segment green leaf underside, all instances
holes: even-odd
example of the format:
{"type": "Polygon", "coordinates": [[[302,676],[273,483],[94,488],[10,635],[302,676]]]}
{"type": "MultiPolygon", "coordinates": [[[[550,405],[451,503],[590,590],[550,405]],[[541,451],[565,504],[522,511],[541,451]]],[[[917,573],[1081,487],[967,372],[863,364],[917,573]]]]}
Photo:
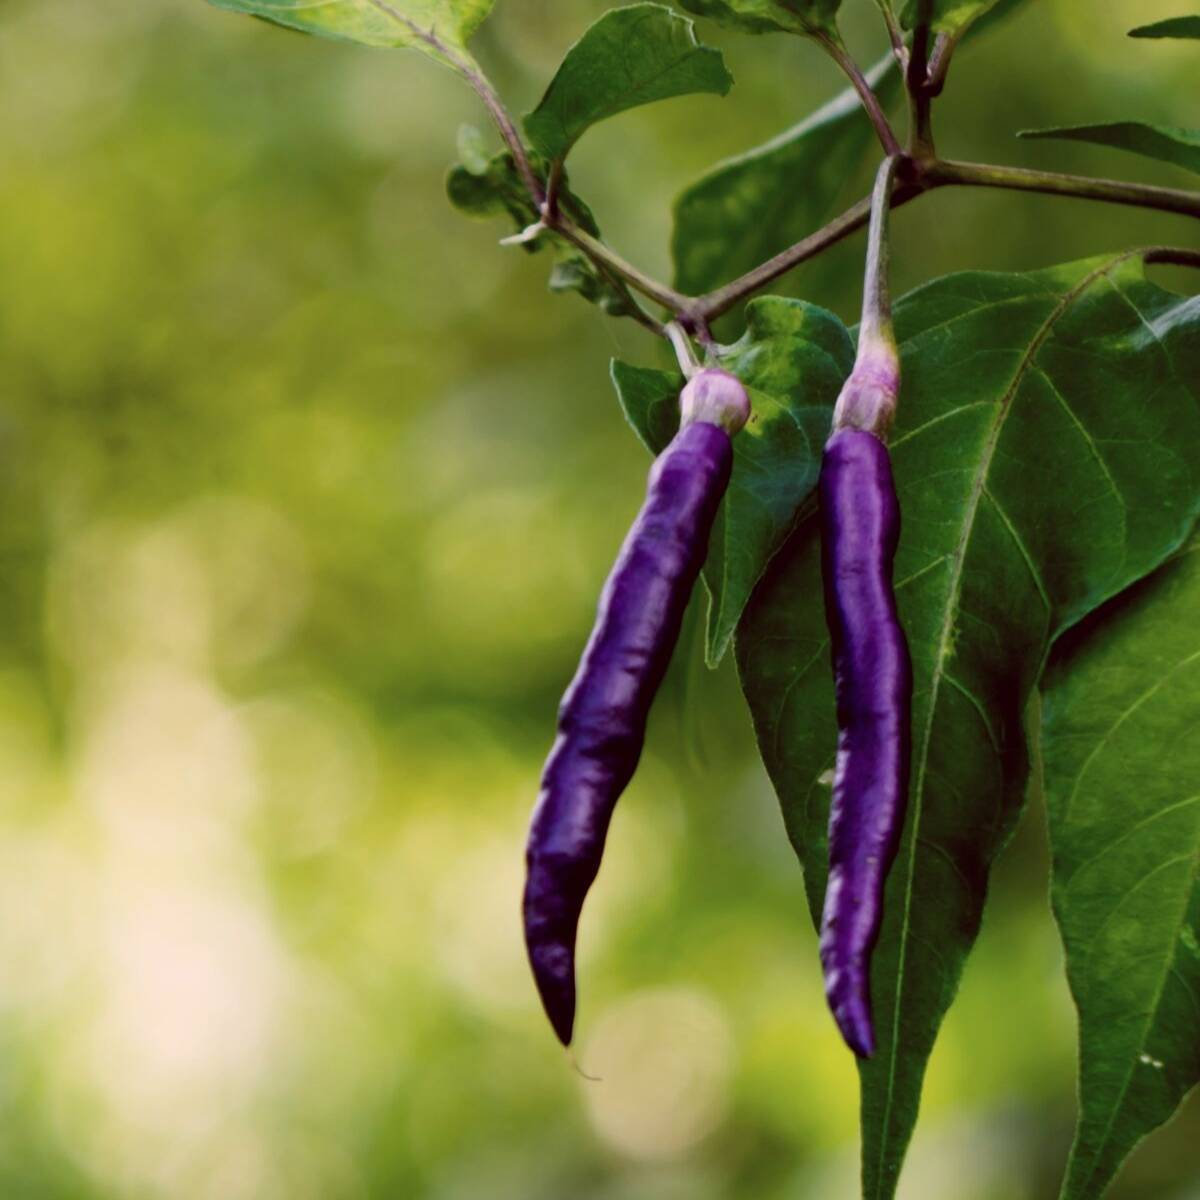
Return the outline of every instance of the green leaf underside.
{"type": "Polygon", "coordinates": [[[466,42],[488,15],[495,0],[321,0],[209,0],[217,7],[263,18],[284,26],[320,36],[380,47],[413,47],[443,61],[447,61],[436,45],[421,35],[430,33],[450,50],[465,53],[466,42]]]}
{"type": "MultiPolygon", "coordinates": [[[[1194,516],[1200,473],[1200,404],[1194,390],[1200,306],[1148,283],[1137,254],[1128,254],[1027,274],[962,273],[936,281],[905,298],[895,310],[905,372],[892,454],[904,518],[894,579],[915,671],[911,797],[902,845],[887,885],[884,924],[874,959],[872,991],[879,1050],[862,1065],[863,1177],[866,1200],[890,1199],[915,1121],[926,1061],[979,927],[990,865],[1009,837],[1022,807],[1028,763],[1022,715],[1054,635],[1151,570],[1183,542],[1194,516]]],[[[826,878],[827,826],[836,732],[816,521],[809,517],[777,555],[745,612],[736,641],[739,668],[760,748],[805,872],[810,908],[818,921],[826,878]]]]}
{"type": "Polygon", "coordinates": [[[789,32],[840,40],[836,22],[841,0],[679,0],[680,6],[689,12],[710,18],[725,26],[749,33],[789,32]]]}
{"type": "Polygon", "coordinates": [[[525,130],[534,147],[549,159],[564,158],[579,137],[591,126],[623,111],[660,100],[693,93],[727,94],[733,82],[719,51],[697,43],[692,21],[659,4],[645,3],[612,10],[596,21],[569,51],[537,108],[524,119],[525,130]]]}
{"type": "Polygon", "coordinates": [[[1105,124],[1023,131],[1017,136],[1031,140],[1072,140],[1105,145],[1176,165],[1200,174],[1200,131],[1134,122],[1117,122],[1105,124]]]}
{"type": "MultiPolygon", "coordinates": [[[[954,34],[960,33],[996,6],[1002,0],[934,0],[930,6],[930,24],[933,31],[954,34]]],[[[911,28],[917,19],[918,4],[913,0],[905,8],[901,18],[906,27],[911,28]]]]}
{"type": "Polygon", "coordinates": [[[1043,759],[1053,861],[1053,904],[1066,950],[1068,974],[1080,1021],[1080,1115],[1062,1200],[1097,1200],[1135,1143],[1169,1118],[1200,1077],[1200,745],[1200,624],[1200,540],[1194,538],[1185,552],[1073,631],[1056,648],[1044,686],[1043,759]]]}
{"type": "Polygon", "coordinates": [[[1200,15],[1190,15],[1165,20],[1136,28],[1130,31],[1129,37],[1140,38],[1175,38],[1200,39],[1200,15]]]}
{"type": "MultiPolygon", "coordinates": [[[[874,131],[854,90],[849,88],[799,124],[758,148],[719,164],[683,192],[675,203],[672,250],[675,267],[675,286],[685,294],[700,295],[764,262],[817,227],[874,140],[874,131]]],[[[886,101],[900,79],[891,54],[869,73],[869,80],[886,101]]]]}
{"type": "MultiPolygon", "coordinates": [[[[793,527],[799,511],[815,489],[821,450],[830,428],[832,406],[853,363],[853,346],[849,333],[835,315],[803,301],[764,296],[747,307],[747,330],[741,341],[723,351],[720,365],[738,375],[748,387],[752,404],[751,422],[734,438],[735,464],[730,487],[712,535],[703,577],[711,597],[706,642],[706,659],[711,667],[720,661],[756,582],[793,527]]],[[[678,373],[632,366],[615,360],[611,372],[625,415],[646,447],[657,456],[678,431],[678,395],[683,382],[678,373]]]]}
{"type": "MultiPolygon", "coordinates": [[[[471,217],[484,218],[508,215],[515,232],[523,230],[538,221],[538,214],[510,153],[505,151],[489,159],[481,158],[477,139],[473,133],[460,133],[460,149],[465,161],[451,169],[447,178],[447,194],[453,206],[471,217]]],[[[533,240],[523,243],[523,248],[531,254],[549,245],[556,257],[548,285],[555,291],[576,291],[610,315],[621,315],[632,310],[627,291],[601,273],[589,259],[560,237],[545,231],[533,240]]],[[[559,195],[559,205],[587,233],[599,238],[599,229],[589,207],[571,191],[564,173],[559,195]]],[[[535,170],[544,180],[547,165],[535,156],[533,160],[535,170]]]]}

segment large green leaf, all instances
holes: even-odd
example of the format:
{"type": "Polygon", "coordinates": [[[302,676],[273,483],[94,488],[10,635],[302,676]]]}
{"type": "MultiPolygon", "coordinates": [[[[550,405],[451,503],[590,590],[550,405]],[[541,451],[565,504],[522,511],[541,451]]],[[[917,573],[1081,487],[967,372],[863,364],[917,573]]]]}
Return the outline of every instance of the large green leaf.
{"type": "Polygon", "coordinates": [[[1165,20],[1136,28],[1130,31],[1129,37],[1140,38],[1177,38],[1200,39],[1200,15],[1190,15],[1165,20]]]}
{"type": "MultiPolygon", "coordinates": [[[[464,161],[452,168],[447,177],[447,195],[453,205],[469,216],[480,218],[508,215],[515,233],[534,228],[540,217],[510,153],[505,151],[489,159],[479,151],[479,136],[470,130],[466,136],[460,132],[460,154],[464,161]]],[[[532,253],[549,246],[556,257],[549,284],[553,291],[575,291],[611,315],[623,315],[633,310],[630,295],[621,283],[602,274],[593,263],[562,238],[546,229],[522,241],[523,249],[532,253]]],[[[599,229],[588,206],[573,193],[564,174],[559,194],[560,207],[586,232],[599,238],[599,229]]],[[[534,155],[532,165],[541,178],[546,179],[546,164],[534,155]]]]}
{"type": "Polygon", "coordinates": [[[751,33],[790,32],[840,40],[836,22],[841,0],[679,0],[681,7],[693,13],[711,18],[728,27],[751,33]]]}
{"type": "MultiPolygon", "coordinates": [[[[1031,274],[961,274],[938,280],[900,301],[895,313],[905,372],[892,452],[904,518],[896,568],[897,592],[915,672],[911,798],[902,845],[887,886],[884,922],[874,961],[872,991],[879,1049],[861,1066],[864,1188],[868,1200],[891,1198],[917,1113],[925,1065],[979,927],[990,866],[1010,835],[1022,805],[1028,765],[1022,716],[1054,635],[1161,563],[1185,539],[1200,497],[1200,400],[1195,393],[1200,306],[1148,283],[1139,257],[1131,253],[1031,274]]],[[[780,550],[746,610],[736,640],[739,668],[761,749],[801,861],[814,919],[819,919],[826,876],[827,826],[836,734],[816,521],[808,519],[780,550]]]]}
{"type": "Polygon", "coordinates": [[[1047,139],[1080,141],[1106,145],[1163,161],[1200,173],[1200,131],[1134,122],[1117,122],[1113,123],[1023,131],[1018,134],[1020,138],[1035,140],[1047,139]]]}
{"type": "MultiPolygon", "coordinates": [[[[682,193],[676,201],[672,242],[676,287],[686,294],[702,294],[767,260],[816,228],[874,140],[874,131],[854,90],[849,88],[799,124],[765,144],[718,165],[682,193]]],[[[869,80],[884,97],[894,91],[899,78],[891,54],[869,73],[869,80]]]]}
{"type": "Polygon", "coordinates": [[[414,47],[440,59],[445,57],[438,49],[438,41],[452,52],[463,52],[467,41],[491,10],[494,0],[317,0],[210,0],[216,7],[264,18],[284,26],[325,37],[384,47],[414,47]]]}
{"type": "Polygon", "coordinates": [[[1097,1200],[1135,1143],[1169,1118],[1200,1077],[1200,744],[1200,540],[1193,540],[1183,554],[1069,634],[1056,649],[1044,686],[1043,757],[1054,871],[1053,902],[1065,945],[1069,979],[1080,1017],[1080,1117],[1062,1197],[1066,1200],[1097,1200]]]}
{"type": "Polygon", "coordinates": [[[644,3],[612,10],[597,20],[569,51],[537,108],[524,119],[525,130],[534,147],[549,159],[562,159],[588,127],[623,111],[659,100],[692,93],[726,94],[733,83],[719,51],[697,43],[692,22],[660,4],[644,3]]]}
{"type": "MultiPolygon", "coordinates": [[[[729,491],[712,536],[703,575],[711,597],[706,643],[706,660],[715,667],[725,651],[753,587],[795,523],[798,511],[815,489],[821,450],[829,429],[832,405],[853,363],[853,342],[839,319],[827,311],[798,300],[767,296],[753,301],[747,308],[747,331],[740,341],[722,352],[720,365],[738,375],[746,384],[752,400],[752,419],[734,441],[735,463],[729,491]]],[[[684,381],[676,373],[613,363],[612,376],[625,414],[651,453],[658,454],[679,429],[678,395],[684,381]]]]}

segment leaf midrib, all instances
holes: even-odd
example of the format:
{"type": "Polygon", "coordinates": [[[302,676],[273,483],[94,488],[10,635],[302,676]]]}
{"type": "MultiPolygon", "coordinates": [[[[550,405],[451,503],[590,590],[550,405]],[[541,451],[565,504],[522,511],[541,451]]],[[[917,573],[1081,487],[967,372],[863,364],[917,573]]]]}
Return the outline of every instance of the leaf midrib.
{"type": "Polygon", "coordinates": [[[929,703],[916,766],[915,785],[912,790],[913,826],[905,863],[904,906],[901,925],[888,1070],[888,1080],[881,1122],[880,1146],[876,1166],[876,1196],[880,1195],[892,1116],[898,1054],[899,1030],[910,924],[915,859],[923,810],[924,779],[935,716],[961,590],[964,564],[976,517],[1005,420],[1026,373],[1060,319],[1093,283],[1139,252],[1134,250],[1115,257],[1099,266],[1063,295],[1038,330],[1018,365],[1011,384],[998,403],[996,418],[987,440],[964,516],[962,531],[953,553],[954,566],[936,649],[937,656],[931,682],[929,703]]]}

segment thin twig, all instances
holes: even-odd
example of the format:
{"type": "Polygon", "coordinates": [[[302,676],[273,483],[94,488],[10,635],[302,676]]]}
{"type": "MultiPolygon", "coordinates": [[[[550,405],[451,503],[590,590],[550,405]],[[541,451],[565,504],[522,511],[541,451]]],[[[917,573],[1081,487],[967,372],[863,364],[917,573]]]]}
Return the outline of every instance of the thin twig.
{"type": "Polygon", "coordinates": [[[551,223],[557,219],[559,195],[564,173],[564,162],[561,157],[555,159],[550,166],[542,209],[543,218],[551,223]]]}
{"type": "Polygon", "coordinates": [[[918,159],[931,159],[935,154],[931,120],[931,97],[929,91],[929,67],[931,8],[930,0],[918,0],[917,10],[918,14],[914,27],[906,78],[906,86],[909,98],[910,122],[908,151],[911,156],[918,159]]]}
{"type": "MultiPolygon", "coordinates": [[[[898,166],[902,180],[892,193],[892,208],[900,207],[924,192],[943,186],[988,186],[1083,198],[1174,213],[1200,218],[1200,192],[981,164],[937,160],[918,164],[903,158],[898,166]]],[[[871,208],[870,197],[865,197],[820,229],[740,277],[693,301],[686,312],[690,317],[712,321],[750,295],[868,224],[871,208]]]]}
{"type": "Polygon", "coordinates": [[[942,160],[920,164],[920,179],[931,187],[954,185],[994,187],[1076,197],[1176,213],[1200,218],[1200,192],[1012,167],[942,160]]]}
{"type": "MultiPolygon", "coordinates": [[[[691,315],[709,321],[716,319],[751,294],[865,226],[870,218],[871,198],[865,197],[826,225],[747,273],[696,300],[690,310],[691,315]]],[[[892,194],[892,207],[899,207],[920,194],[921,188],[906,183],[898,187],[892,194]]]]}
{"type": "Polygon", "coordinates": [[[902,70],[907,68],[908,51],[905,44],[904,35],[889,0],[875,0],[877,6],[882,14],[887,30],[893,53],[902,70]]]}
{"type": "Polygon", "coordinates": [[[691,298],[655,280],[628,262],[606,245],[581,228],[562,213],[552,224],[548,223],[548,227],[553,229],[595,261],[601,263],[635,290],[674,313],[682,313],[691,306],[691,298]]]}
{"type": "Polygon", "coordinates": [[[879,100],[857,63],[841,43],[832,38],[824,37],[817,39],[846,75],[857,93],[887,156],[899,155],[902,151],[899,141],[879,100]]]}
{"type": "Polygon", "coordinates": [[[943,34],[938,36],[930,57],[926,89],[930,99],[940,95],[944,89],[953,55],[958,43],[960,35],[943,34]]]}
{"type": "Polygon", "coordinates": [[[1148,264],[1172,265],[1194,269],[1200,269],[1200,252],[1176,247],[1154,247],[1147,250],[1143,255],[1143,261],[1148,264]]]}

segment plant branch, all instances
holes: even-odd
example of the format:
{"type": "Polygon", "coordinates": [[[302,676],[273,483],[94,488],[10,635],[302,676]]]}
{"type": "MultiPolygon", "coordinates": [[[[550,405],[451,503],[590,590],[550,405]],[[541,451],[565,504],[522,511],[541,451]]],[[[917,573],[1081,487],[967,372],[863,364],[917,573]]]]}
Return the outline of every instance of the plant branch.
{"type": "Polygon", "coordinates": [[[675,313],[684,313],[691,307],[692,299],[655,280],[627,261],[609,247],[581,228],[564,215],[560,215],[552,222],[547,222],[547,228],[552,229],[574,245],[598,265],[606,268],[636,291],[675,313]]]}
{"type": "Polygon", "coordinates": [[[876,4],[880,11],[886,26],[893,54],[902,69],[906,69],[908,52],[905,42],[903,32],[898,22],[894,11],[889,0],[875,0],[876,4]]]}
{"type": "Polygon", "coordinates": [[[940,34],[937,39],[931,55],[928,67],[927,91],[931,99],[939,96],[944,88],[954,52],[958,44],[958,36],[949,34],[940,34]]]}
{"type": "MultiPolygon", "coordinates": [[[[1200,218],[1200,192],[983,164],[935,160],[921,164],[902,157],[897,165],[899,180],[892,193],[892,209],[903,205],[924,192],[943,186],[988,186],[1089,199],[1180,214],[1200,218]]],[[[690,318],[710,321],[724,314],[745,298],[868,224],[872,203],[867,196],[820,229],[740,277],[690,302],[686,309],[677,310],[690,318]]]]}
{"type": "MultiPolygon", "coordinates": [[[[871,214],[871,197],[866,196],[826,225],[752,270],[693,302],[689,315],[711,321],[720,316],[757,290],[831,247],[867,224],[871,214]]],[[[923,190],[919,185],[903,183],[892,192],[892,207],[899,207],[915,197],[923,190]]]]}
{"type": "Polygon", "coordinates": [[[910,123],[908,153],[916,159],[932,159],[935,152],[932,132],[931,113],[932,98],[929,88],[929,61],[931,29],[931,0],[918,0],[918,18],[915,23],[906,75],[906,87],[909,97],[910,123]]]}
{"type": "Polygon", "coordinates": [[[1075,197],[1170,212],[1200,218],[1200,191],[1183,190],[1012,167],[940,160],[919,165],[919,178],[929,187],[962,185],[992,187],[1075,197]]]}
{"type": "Polygon", "coordinates": [[[1200,269],[1200,251],[1165,246],[1149,248],[1143,255],[1143,261],[1148,264],[1170,265],[1195,269],[1200,269]]]}
{"type": "Polygon", "coordinates": [[[893,156],[901,153],[901,146],[876,94],[871,87],[858,64],[841,43],[831,38],[818,39],[829,54],[846,75],[857,93],[875,130],[886,155],[893,156]]]}
{"type": "Polygon", "coordinates": [[[550,221],[557,219],[559,208],[558,202],[564,171],[564,160],[560,157],[554,160],[550,165],[546,187],[543,208],[545,218],[550,221]]]}
{"type": "Polygon", "coordinates": [[[655,335],[665,338],[666,332],[664,325],[645,310],[624,280],[615,275],[603,264],[595,262],[597,272],[618,293],[628,306],[627,312],[609,314],[615,316],[626,315],[655,335]]]}
{"type": "MultiPolygon", "coordinates": [[[[472,60],[453,49],[432,30],[424,30],[385,0],[368,0],[376,8],[428,46],[472,86],[492,116],[545,228],[554,231],[586,255],[609,281],[617,281],[676,315],[683,326],[704,338],[708,324],[748,296],[863,227],[871,217],[871,199],[866,197],[821,228],[742,276],[698,298],[689,297],[645,274],[574,222],[553,201],[559,182],[552,167],[548,197],[516,126],[489,80],[472,60]]],[[[930,98],[939,76],[943,79],[954,43],[940,40],[934,54],[932,80],[929,58],[929,22],[918,23],[908,60],[907,81],[914,114],[911,157],[890,152],[891,202],[881,213],[904,204],[925,191],[944,186],[985,186],[1078,197],[1175,213],[1200,218],[1200,192],[1000,166],[934,159],[929,123],[930,98]]],[[[885,146],[896,141],[877,98],[843,47],[825,44],[852,80],[885,146]]],[[[1146,260],[1200,266],[1200,253],[1162,250],[1146,260]]],[[[653,332],[665,336],[664,326],[633,302],[630,315],[653,332]]],[[[887,0],[875,0],[888,21],[894,49],[899,32],[887,0]]],[[[921,14],[928,14],[928,0],[921,0],[921,14]]]]}

